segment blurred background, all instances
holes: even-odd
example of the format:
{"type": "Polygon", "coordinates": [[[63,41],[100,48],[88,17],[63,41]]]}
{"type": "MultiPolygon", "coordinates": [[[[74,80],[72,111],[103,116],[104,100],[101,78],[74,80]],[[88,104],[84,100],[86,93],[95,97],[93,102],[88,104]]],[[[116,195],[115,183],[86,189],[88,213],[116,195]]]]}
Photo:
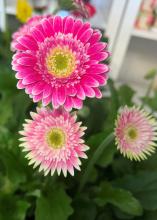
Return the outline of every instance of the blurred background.
{"type": "Polygon", "coordinates": [[[141,103],[150,112],[157,117],[157,19],[157,0],[83,0],[88,13],[88,17],[82,17],[75,8],[71,7],[71,0],[0,0],[0,220],[83,220],[114,220],[118,219],[153,220],[157,220],[157,152],[148,160],[140,163],[132,162],[120,155],[116,148],[115,143],[111,143],[94,165],[94,167],[83,189],[79,192],[79,186],[83,175],[88,163],[99,145],[106,138],[109,133],[113,132],[118,111],[120,107],[126,105],[130,106],[141,103]],[[10,49],[11,35],[26,22],[28,18],[34,15],[46,15],[48,14],[57,14],[63,16],[71,15],[89,21],[93,27],[101,30],[103,34],[102,40],[108,42],[108,48],[111,54],[110,60],[106,61],[110,64],[110,79],[107,84],[102,90],[104,95],[101,100],[92,99],[92,101],[87,99],[84,103],[84,108],[78,111],[79,120],[83,121],[83,124],[88,127],[85,139],[90,148],[88,155],[89,159],[85,162],[83,160],[82,170],[73,177],[68,176],[68,178],[53,176],[44,177],[42,173],[28,165],[28,161],[24,158],[24,154],[18,146],[19,144],[18,140],[19,136],[18,131],[22,129],[22,124],[25,118],[30,118],[29,111],[35,111],[36,106],[23,90],[17,90],[16,85],[15,73],[11,68],[11,60],[13,54],[10,49]]]}

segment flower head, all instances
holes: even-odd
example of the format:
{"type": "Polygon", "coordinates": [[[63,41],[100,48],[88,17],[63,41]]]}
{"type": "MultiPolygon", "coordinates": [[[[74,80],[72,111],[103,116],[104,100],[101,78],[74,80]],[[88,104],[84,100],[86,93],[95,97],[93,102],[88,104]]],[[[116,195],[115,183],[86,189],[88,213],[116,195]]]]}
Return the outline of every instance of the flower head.
{"type": "Polygon", "coordinates": [[[95,15],[96,11],[96,8],[89,2],[85,2],[82,0],[73,0],[73,3],[76,8],[73,12],[73,14],[77,17],[82,17],[87,19],[90,18],[95,15]]]}
{"type": "Polygon", "coordinates": [[[15,49],[14,45],[16,45],[18,37],[23,36],[29,34],[30,34],[30,32],[32,28],[33,27],[38,24],[39,24],[42,19],[45,18],[49,17],[49,15],[45,16],[41,15],[38,15],[34,16],[28,19],[27,23],[26,23],[19,28],[16,32],[14,32],[12,36],[11,49],[13,52],[17,50],[15,49]]]}
{"type": "Polygon", "coordinates": [[[73,0],[73,4],[76,8],[76,12],[75,10],[76,14],[76,15],[80,15],[85,18],[89,18],[89,14],[85,4],[83,1],[84,0],[73,0]]]}
{"type": "Polygon", "coordinates": [[[88,158],[84,152],[89,149],[84,143],[82,137],[84,134],[84,130],[86,130],[86,127],[81,127],[81,123],[76,121],[76,114],[71,114],[67,112],[62,108],[55,110],[51,110],[48,108],[37,108],[37,113],[32,112],[31,115],[34,120],[26,120],[26,124],[24,124],[24,130],[19,133],[25,137],[19,138],[23,142],[19,145],[25,149],[23,150],[29,153],[25,156],[30,160],[30,164],[34,164],[34,167],[40,166],[39,172],[43,170],[46,176],[50,171],[52,176],[56,169],[59,176],[62,171],[65,177],[67,175],[67,171],[72,175],[74,175],[74,168],[80,170],[81,160],[80,162],[79,158],[88,158]]]}
{"type": "Polygon", "coordinates": [[[155,120],[147,113],[140,109],[136,107],[132,107],[130,108],[126,106],[125,106],[118,117],[116,122],[116,126],[115,131],[116,141],[118,148],[122,154],[130,159],[139,160],[137,161],[143,160],[147,158],[147,155],[149,155],[155,151],[155,147],[156,145],[154,141],[157,140],[157,125],[155,120]]]}
{"type": "Polygon", "coordinates": [[[27,19],[31,17],[32,13],[33,10],[31,5],[30,4],[27,0],[17,0],[16,12],[16,16],[19,20],[20,21],[23,23],[24,23],[28,20],[27,19]]]}
{"type": "Polygon", "coordinates": [[[57,108],[63,104],[66,110],[71,110],[73,107],[78,109],[82,108],[83,101],[87,95],[87,97],[94,97],[101,98],[101,93],[98,87],[105,84],[108,77],[107,73],[109,69],[106,64],[99,63],[107,58],[110,54],[105,49],[107,45],[106,43],[99,42],[101,35],[99,31],[92,29],[89,23],[84,23],[80,20],[75,20],[71,17],[62,18],[58,16],[43,19],[40,23],[31,29],[30,33],[19,37],[14,45],[17,51],[17,52],[13,57],[13,63],[12,61],[13,69],[17,72],[16,76],[19,80],[17,87],[20,89],[25,89],[26,93],[30,95],[34,102],[42,101],[42,104],[45,106],[52,102],[54,108],[57,108]]]}

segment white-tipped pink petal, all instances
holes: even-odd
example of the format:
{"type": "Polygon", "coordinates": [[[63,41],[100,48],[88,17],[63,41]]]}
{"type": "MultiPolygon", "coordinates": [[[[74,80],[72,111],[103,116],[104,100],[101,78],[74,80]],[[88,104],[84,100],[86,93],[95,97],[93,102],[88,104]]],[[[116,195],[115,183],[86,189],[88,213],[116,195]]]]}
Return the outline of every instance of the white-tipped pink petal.
{"type": "Polygon", "coordinates": [[[149,155],[155,151],[156,143],[153,141],[157,139],[157,124],[156,120],[142,109],[135,107],[130,107],[125,106],[121,111],[117,118],[115,130],[115,134],[117,147],[123,155],[127,157],[132,160],[136,160],[138,161],[143,160],[147,158],[147,155],[149,155]]]}
{"type": "Polygon", "coordinates": [[[63,171],[63,175],[66,177],[68,171],[73,177],[74,173],[74,168],[80,170],[81,163],[79,158],[88,158],[84,152],[89,149],[84,143],[82,137],[84,134],[85,127],[81,127],[82,123],[76,122],[77,116],[65,111],[63,108],[52,110],[48,108],[42,108],[37,108],[37,113],[33,112],[30,113],[32,120],[26,120],[26,122],[23,126],[24,130],[19,132],[22,136],[19,140],[22,142],[19,147],[22,147],[24,152],[27,152],[26,158],[30,159],[29,160],[29,165],[33,165],[34,168],[39,166],[39,172],[43,171],[45,176],[49,173],[53,174],[56,170],[59,176],[63,171]]]}

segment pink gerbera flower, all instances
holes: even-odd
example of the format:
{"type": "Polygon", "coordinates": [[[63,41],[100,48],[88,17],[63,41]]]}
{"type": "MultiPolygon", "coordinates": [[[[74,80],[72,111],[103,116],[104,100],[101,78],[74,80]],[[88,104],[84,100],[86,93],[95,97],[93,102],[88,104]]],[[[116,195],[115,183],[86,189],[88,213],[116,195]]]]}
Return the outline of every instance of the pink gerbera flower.
{"type": "Polygon", "coordinates": [[[44,108],[37,108],[37,113],[32,112],[31,115],[34,120],[26,120],[26,124],[24,124],[24,130],[19,133],[25,136],[19,139],[23,142],[20,146],[24,148],[24,151],[29,152],[26,156],[30,161],[29,165],[30,164],[34,164],[34,167],[40,166],[39,172],[43,170],[46,176],[50,171],[52,176],[56,169],[59,176],[61,171],[62,171],[65,177],[67,175],[67,171],[72,175],[74,175],[74,168],[80,170],[81,163],[79,158],[88,158],[84,152],[89,149],[84,143],[81,137],[84,135],[84,130],[86,130],[86,127],[80,127],[81,123],[76,121],[77,117],[76,114],[71,115],[71,114],[63,109],[52,110],[44,108]]]}
{"type": "Polygon", "coordinates": [[[109,69],[106,64],[99,63],[107,58],[109,54],[105,49],[107,45],[106,43],[99,42],[101,35],[99,31],[92,29],[89,23],[85,23],[83,24],[81,20],[75,20],[71,17],[61,18],[60,15],[42,20],[39,24],[32,29],[29,35],[25,35],[18,38],[14,48],[21,51],[14,55],[12,64],[13,68],[17,72],[16,76],[19,80],[17,87],[21,89],[25,88],[25,91],[32,97],[34,102],[42,101],[43,105],[47,106],[51,101],[55,109],[56,108],[63,104],[66,110],[71,110],[73,107],[78,109],[82,108],[82,104],[85,97],[94,97],[101,98],[101,93],[98,87],[106,84],[107,78],[107,73],[109,69]]]}
{"type": "Polygon", "coordinates": [[[140,108],[132,107],[130,108],[126,106],[122,110],[116,122],[115,134],[116,138],[116,142],[118,146],[118,148],[122,154],[132,160],[132,159],[140,161],[141,160],[146,159],[147,155],[149,155],[155,151],[156,143],[153,141],[157,140],[157,124],[155,120],[148,114],[142,110],[138,109],[140,108]]]}
{"type": "Polygon", "coordinates": [[[11,48],[11,49],[14,53],[16,50],[14,46],[17,42],[17,38],[21,36],[23,36],[29,34],[31,30],[31,28],[40,23],[40,22],[43,18],[50,17],[49,15],[45,16],[39,15],[35,15],[37,16],[34,16],[28,20],[26,24],[22,25],[17,31],[13,33],[12,37],[11,48]]]}

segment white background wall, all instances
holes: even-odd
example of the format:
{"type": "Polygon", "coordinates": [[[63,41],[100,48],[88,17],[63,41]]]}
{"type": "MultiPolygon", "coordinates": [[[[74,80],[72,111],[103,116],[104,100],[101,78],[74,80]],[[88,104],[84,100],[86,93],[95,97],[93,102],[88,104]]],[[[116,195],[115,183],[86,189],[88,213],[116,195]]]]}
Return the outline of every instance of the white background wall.
{"type": "Polygon", "coordinates": [[[142,85],[140,86],[145,86],[146,82],[144,79],[144,76],[149,69],[157,68],[157,41],[153,41],[153,40],[139,38],[135,37],[131,37],[131,40],[127,51],[126,56],[123,62],[122,68],[121,68],[119,77],[120,81],[128,82],[132,82],[138,84],[142,85]]]}

